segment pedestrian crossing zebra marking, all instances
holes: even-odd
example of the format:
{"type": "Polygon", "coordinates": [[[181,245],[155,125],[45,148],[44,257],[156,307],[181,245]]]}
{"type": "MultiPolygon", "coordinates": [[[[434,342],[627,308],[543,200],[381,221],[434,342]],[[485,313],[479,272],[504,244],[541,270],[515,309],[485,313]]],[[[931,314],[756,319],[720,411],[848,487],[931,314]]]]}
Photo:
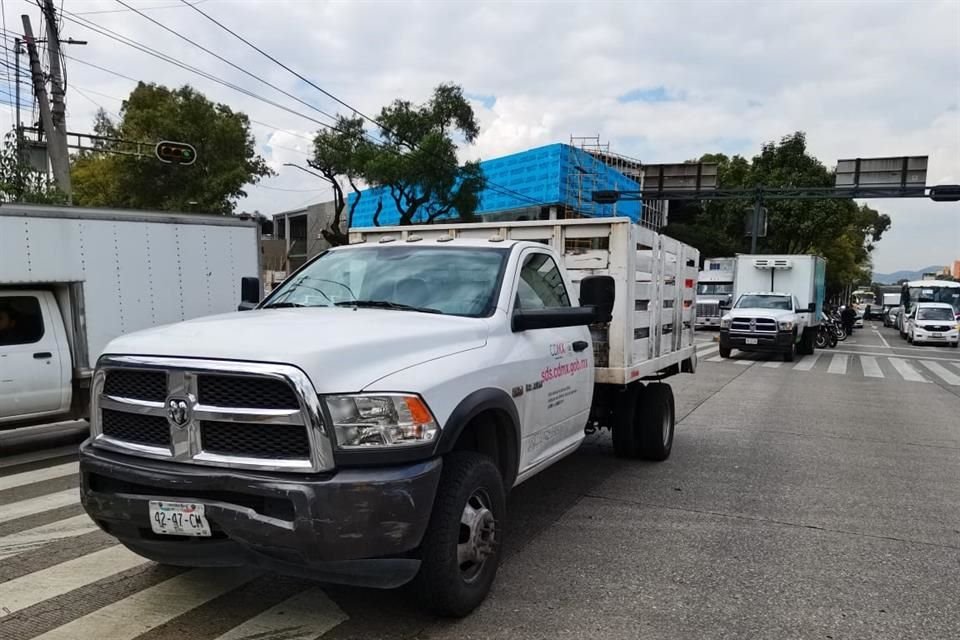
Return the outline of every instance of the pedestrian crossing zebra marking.
{"type": "Polygon", "coordinates": [[[883,378],[884,376],[878,362],[876,357],[870,356],[860,356],[859,358],[863,371],[865,377],[883,378]]]}
{"type": "Polygon", "coordinates": [[[954,386],[960,386],[960,377],[936,362],[921,360],[920,363],[932,372],[949,385],[954,386]]]}
{"type": "Polygon", "coordinates": [[[78,474],[79,472],[79,463],[73,462],[52,467],[39,469],[0,477],[0,491],[36,483],[42,481],[78,474]]]}
{"type": "Polygon", "coordinates": [[[97,526],[87,515],[83,514],[37,527],[0,537],[0,560],[27,552],[53,542],[83,535],[98,530],[97,526]]]}
{"type": "Polygon", "coordinates": [[[828,373],[841,375],[846,374],[848,362],[848,356],[845,354],[833,354],[833,356],[827,370],[828,373]]]}
{"type": "Polygon", "coordinates": [[[806,356],[798,363],[793,367],[794,370],[803,371],[808,371],[812,369],[815,365],[819,359],[821,354],[816,352],[811,356],[806,356]]]}
{"type": "Polygon", "coordinates": [[[922,376],[905,360],[901,358],[891,357],[890,356],[889,361],[904,380],[925,383],[930,382],[922,376]]]}
{"type": "Polygon", "coordinates": [[[347,615],[318,588],[311,588],[289,598],[219,636],[214,640],[246,640],[280,638],[284,640],[313,640],[346,620],[347,615]]]}
{"type": "Polygon", "coordinates": [[[11,503],[4,505],[0,509],[0,523],[7,522],[54,509],[79,503],[79,489],[71,489],[45,495],[39,498],[34,498],[11,503]]]}

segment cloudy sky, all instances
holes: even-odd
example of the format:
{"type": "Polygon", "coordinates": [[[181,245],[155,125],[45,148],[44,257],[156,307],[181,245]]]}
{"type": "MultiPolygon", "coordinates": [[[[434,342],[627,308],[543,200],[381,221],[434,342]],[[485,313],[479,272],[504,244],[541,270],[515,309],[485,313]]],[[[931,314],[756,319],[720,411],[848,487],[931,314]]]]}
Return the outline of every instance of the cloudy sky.
{"type": "MultiPolygon", "coordinates": [[[[829,166],[843,156],[930,155],[929,183],[960,183],[960,3],[956,0],[895,2],[791,1],[726,3],[717,1],[631,2],[330,2],[318,0],[201,0],[198,7],[354,107],[371,115],[396,96],[419,102],[441,81],[459,82],[472,99],[483,129],[480,138],[463,156],[487,158],[580,135],[600,135],[616,151],[649,162],[677,162],[708,152],[754,155],[761,144],[799,129],[807,132],[811,151],[829,166]]],[[[239,209],[272,213],[329,198],[320,181],[282,164],[304,161],[319,113],[281,95],[111,0],[66,0],[62,36],[90,41],[87,46],[68,46],[68,129],[87,132],[98,104],[115,113],[134,82],[79,62],[92,63],[124,76],[171,85],[187,83],[251,116],[260,152],[280,174],[250,188],[239,209]],[[90,30],[81,21],[90,21],[291,108],[297,116],[198,76],[90,30]]],[[[884,272],[960,260],[960,205],[914,199],[871,202],[893,218],[893,226],[875,251],[875,269],[884,272]]],[[[328,113],[344,109],[177,0],[124,0],[157,21],[328,113]]],[[[19,32],[22,12],[40,25],[39,9],[27,0],[2,0],[6,33],[19,32]]],[[[0,125],[9,128],[12,108],[3,107],[0,125]]]]}

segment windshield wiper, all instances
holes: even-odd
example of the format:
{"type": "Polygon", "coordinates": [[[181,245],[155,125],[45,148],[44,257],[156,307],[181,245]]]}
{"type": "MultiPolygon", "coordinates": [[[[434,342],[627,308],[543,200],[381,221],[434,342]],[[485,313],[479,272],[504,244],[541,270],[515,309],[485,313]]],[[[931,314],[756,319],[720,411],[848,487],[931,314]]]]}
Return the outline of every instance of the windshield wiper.
{"type": "Polygon", "coordinates": [[[294,302],[278,301],[280,302],[274,302],[263,306],[262,309],[282,308],[305,307],[306,305],[294,302]]]}
{"type": "Polygon", "coordinates": [[[404,311],[409,311],[438,314],[442,314],[442,311],[433,308],[408,305],[384,300],[353,300],[351,301],[341,301],[334,303],[337,306],[348,306],[370,308],[379,308],[404,311]]]}

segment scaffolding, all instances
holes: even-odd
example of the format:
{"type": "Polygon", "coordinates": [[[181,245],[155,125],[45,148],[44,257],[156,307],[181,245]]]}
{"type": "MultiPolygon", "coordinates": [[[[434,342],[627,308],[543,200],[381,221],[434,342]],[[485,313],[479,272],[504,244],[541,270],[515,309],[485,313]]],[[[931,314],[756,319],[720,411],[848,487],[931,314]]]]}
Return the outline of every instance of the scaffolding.
{"type": "MultiPolygon", "coordinates": [[[[570,136],[570,146],[584,152],[610,168],[637,182],[642,191],[644,182],[644,166],[640,160],[611,151],[609,142],[602,142],[599,134],[595,136],[570,136]]],[[[565,217],[593,216],[596,212],[596,204],[592,199],[593,191],[603,188],[600,184],[601,177],[596,164],[578,162],[574,171],[568,174],[568,191],[575,196],[576,206],[576,213],[565,217]]],[[[637,222],[643,226],[657,230],[667,224],[668,201],[652,201],[643,200],[642,205],[642,214],[637,222]]]]}

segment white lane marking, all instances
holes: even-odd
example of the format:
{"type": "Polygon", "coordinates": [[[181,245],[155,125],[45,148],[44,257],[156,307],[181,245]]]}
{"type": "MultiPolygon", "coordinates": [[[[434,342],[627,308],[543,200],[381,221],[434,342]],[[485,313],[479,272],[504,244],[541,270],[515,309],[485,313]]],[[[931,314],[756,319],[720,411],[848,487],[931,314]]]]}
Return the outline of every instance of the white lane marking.
{"type": "Polygon", "coordinates": [[[719,345],[714,344],[706,348],[700,349],[696,351],[698,359],[704,357],[708,354],[719,350],[719,345]]]}
{"type": "Polygon", "coordinates": [[[0,537],[0,560],[26,552],[52,542],[78,536],[98,530],[97,526],[87,515],[83,514],[41,526],[0,537]]]}
{"type": "Polygon", "coordinates": [[[765,362],[762,366],[768,368],[779,368],[783,362],[779,361],[767,361],[769,362],[765,362]]]}
{"type": "Polygon", "coordinates": [[[5,616],[123,571],[150,562],[119,545],[115,545],[0,584],[0,619],[5,616]]]}
{"type": "Polygon", "coordinates": [[[707,359],[707,361],[712,362],[721,362],[725,360],[726,360],[718,355],[707,359]]]}
{"type": "Polygon", "coordinates": [[[0,523],[74,504],[79,504],[79,489],[70,489],[64,491],[48,494],[35,498],[7,504],[0,507],[0,523]]]}
{"type": "Polygon", "coordinates": [[[891,348],[890,346],[884,337],[878,330],[874,329],[874,332],[881,341],[886,348],[891,348]]]}
{"type": "Polygon", "coordinates": [[[348,619],[346,614],[318,588],[313,588],[297,594],[239,625],[219,636],[214,640],[247,640],[276,638],[286,640],[314,640],[348,619]]]}
{"type": "Polygon", "coordinates": [[[754,364],[755,360],[749,359],[742,359],[738,358],[736,359],[731,359],[731,361],[739,365],[748,366],[754,364]]]}
{"type": "Polygon", "coordinates": [[[926,383],[930,382],[924,378],[909,364],[903,358],[890,357],[889,360],[894,367],[904,380],[926,383]]]}
{"type": "Polygon", "coordinates": [[[38,636],[32,640],[72,640],[92,638],[100,638],[114,640],[130,640],[246,583],[258,574],[248,569],[194,569],[127,597],[38,636]]]}
{"type": "Polygon", "coordinates": [[[959,368],[960,368],[960,362],[952,362],[951,364],[956,367],[959,368]]]}
{"type": "Polygon", "coordinates": [[[848,356],[843,354],[834,354],[832,358],[827,371],[832,374],[838,374],[842,375],[847,372],[848,356]]]}
{"type": "MultiPolygon", "coordinates": [[[[872,352],[848,351],[841,349],[834,349],[829,352],[836,353],[842,353],[850,355],[868,355],[886,357],[897,357],[916,360],[928,360],[944,362],[956,362],[955,358],[909,355],[896,353],[892,354],[888,352],[872,352]]],[[[921,349],[929,353],[930,349],[921,349]]],[[[899,348],[894,349],[899,350],[899,348]]]]}
{"type": "Polygon", "coordinates": [[[872,356],[860,356],[859,358],[863,371],[865,377],[885,378],[885,377],[876,358],[872,356]]]}
{"type": "Polygon", "coordinates": [[[924,360],[919,362],[949,385],[954,386],[960,386],[960,377],[941,365],[935,362],[931,362],[924,360]]]}
{"type": "Polygon", "coordinates": [[[793,370],[808,371],[812,369],[822,354],[816,351],[813,355],[803,357],[797,364],[793,366],[793,370]]]}
{"type": "Polygon", "coordinates": [[[79,474],[79,466],[77,462],[72,462],[64,464],[11,475],[0,477],[0,491],[8,489],[27,485],[55,478],[79,474]]]}

